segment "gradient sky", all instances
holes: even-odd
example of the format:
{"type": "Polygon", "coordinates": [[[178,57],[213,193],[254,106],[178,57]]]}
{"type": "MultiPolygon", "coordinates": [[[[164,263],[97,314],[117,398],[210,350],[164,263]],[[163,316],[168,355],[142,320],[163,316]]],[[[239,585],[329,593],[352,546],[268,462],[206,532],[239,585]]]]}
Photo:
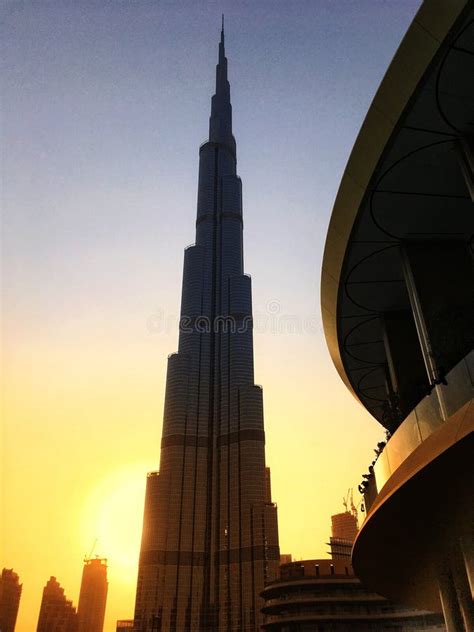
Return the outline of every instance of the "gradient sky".
{"type": "Polygon", "coordinates": [[[356,487],[383,433],[381,427],[358,405],[339,379],[329,357],[322,331],[319,302],[320,267],[329,217],[345,164],[370,102],[397,47],[421,1],[417,0],[207,1],[83,0],[18,0],[2,3],[3,76],[2,127],[2,447],[1,564],[16,569],[24,583],[17,632],[35,632],[43,585],[54,574],[77,605],[83,557],[97,541],[95,553],[108,557],[110,583],[105,632],[115,632],[115,619],[132,617],[146,471],[158,468],[166,357],[176,349],[183,248],[194,240],[199,145],[206,139],[222,11],[226,13],[226,42],[240,173],[244,184],[245,268],[253,277],[256,381],[264,386],[267,460],[272,469],[273,497],[278,504],[281,550],[299,558],[325,556],[331,514],[342,511],[342,498],[348,487],[356,487]],[[295,332],[282,331],[291,316],[295,332]]]}

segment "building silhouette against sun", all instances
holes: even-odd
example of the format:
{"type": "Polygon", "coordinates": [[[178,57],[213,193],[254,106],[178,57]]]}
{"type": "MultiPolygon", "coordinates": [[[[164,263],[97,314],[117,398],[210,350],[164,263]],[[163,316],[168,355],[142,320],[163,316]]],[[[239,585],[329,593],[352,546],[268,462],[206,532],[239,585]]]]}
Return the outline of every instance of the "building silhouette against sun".
{"type": "Polygon", "coordinates": [[[76,610],[71,601],[66,598],[64,591],[55,577],[51,576],[43,590],[39,616],[36,632],[78,632],[78,622],[76,610]]]}
{"type": "Polygon", "coordinates": [[[84,564],[77,612],[79,625],[78,632],[103,632],[104,621],[108,588],[107,575],[107,560],[99,558],[84,559],[84,564]]]}
{"type": "Polygon", "coordinates": [[[4,568],[0,577],[0,632],[14,632],[16,623],[20,600],[22,589],[22,584],[20,584],[18,574],[11,569],[4,568]]]}
{"type": "Polygon", "coordinates": [[[148,474],[134,623],[135,632],[232,631],[248,632],[260,630],[262,599],[260,595],[266,582],[277,578],[279,555],[276,506],[271,502],[269,473],[265,465],[262,388],[254,384],[251,281],[243,268],[243,235],[241,181],[236,172],[236,146],[232,131],[232,112],[222,29],[216,77],[216,92],[212,99],[208,141],[201,146],[195,244],[185,250],[179,342],[178,352],[169,356],[161,449],[160,471],[148,474]]]}

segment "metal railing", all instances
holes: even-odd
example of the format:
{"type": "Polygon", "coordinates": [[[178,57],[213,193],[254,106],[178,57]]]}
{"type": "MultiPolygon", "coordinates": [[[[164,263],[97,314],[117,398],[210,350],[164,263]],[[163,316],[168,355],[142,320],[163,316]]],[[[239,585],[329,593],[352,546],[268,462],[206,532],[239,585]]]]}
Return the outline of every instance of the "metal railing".
{"type": "Polygon", "coordinates": [[[370,471],[364,491],[364,502],[367,514],[375,499],[391,476],[410,455],[432,434],[444,423],[444,414],[448,418],[454,414],[470,400],[474,397],[474,351],[472,351],[447,374],[445,385],[437,385],[433,391],[420,402],[402,423],[387,442],[370,471]],[[439,407],[442,400],[444,411],[439,407]]]}

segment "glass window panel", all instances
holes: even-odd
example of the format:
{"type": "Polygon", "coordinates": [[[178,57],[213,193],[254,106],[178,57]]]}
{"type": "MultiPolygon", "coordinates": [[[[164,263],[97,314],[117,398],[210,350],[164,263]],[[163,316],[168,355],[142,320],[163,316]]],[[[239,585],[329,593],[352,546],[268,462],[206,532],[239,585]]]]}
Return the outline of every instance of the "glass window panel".
{"type": "Polygon", "coordinates": [[[380,492],[383,487],[391,475],[391,471],[387,454],[387,445],[384,450],[380,455],[377,460],[374,466],[374,471],[377,491],[380,492]]]}
{"type": "Polygon", "coordinates": [[[367,515],[368,514],[377,496],[377,488],[376,481],[373,476],[369,481],[368,485],[364,492],[364,502],[367,515]]]}
{"type": "Polygon", "coordinates": [[[433,433],[443,422],[440,410],[438,396],[434,389],[431,394],[423,399],[415,409],[421,436],[423,441],[433,433]]]}
{"type": "Polygon", "coordinates": [[[466,356],[465,360],[470,376],[471,383],[474,387],[474,351],[472,351],[466,356]]]}
{"type": "Polygon", "coordinates": [[[405,420],[390,439],[385,448],[389,462],[391,471],[394,472],[400,465],[421,443],[421,438],[416,416],[413,411],[405,420]]]}
{"type": "Polygon", "coordinates": [[[474,388],[472,384],[467,362],[463,360],[455,367],[450,371],[447,377],[447,386],[439,386],[443,396],[448,416],[455,414],[463,405],[473,397],[474,392],[474,388]]]}

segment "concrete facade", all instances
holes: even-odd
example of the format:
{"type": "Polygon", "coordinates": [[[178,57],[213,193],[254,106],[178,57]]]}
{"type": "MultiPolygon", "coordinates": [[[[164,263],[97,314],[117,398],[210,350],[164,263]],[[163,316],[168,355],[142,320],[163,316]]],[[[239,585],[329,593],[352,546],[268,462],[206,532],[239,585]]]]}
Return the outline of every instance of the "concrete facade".
{"type": "Polygon", "coordinates": [[[329,545],[332,559],[350,559],[352,546],[358,532],[358,523],[356,514],[350,511],[347,511],[331,516],[331,535],[329,545]]]}
{"type": "Polygon", "coordinates": [[[347,511],[331,516],[331,535],[333,538],[345,540],[353,542],[355,540],[358,530],[358,525],[356,516],[352,513],[347,511]]]}
{"type": "Polygon", "coordinates": [[[260,627],[261,592],[265,583],[277,577],[279,553],[276,507],[270,497],[270,476],[265,464],[265,445],[262,388],[254,384],[251,279],[243,270],[243,230],[241,181],[236,172],[236,146],[232,131],[232,111],[222,30],[216,74],[216,92],[212,99],[209,138],[200,148],[196,243],[185,250],[178,352],[169,356],[161,450],[160,470],[148,475],[135,611],[135,632],[227,631],[256,632],[260,627]]]}

